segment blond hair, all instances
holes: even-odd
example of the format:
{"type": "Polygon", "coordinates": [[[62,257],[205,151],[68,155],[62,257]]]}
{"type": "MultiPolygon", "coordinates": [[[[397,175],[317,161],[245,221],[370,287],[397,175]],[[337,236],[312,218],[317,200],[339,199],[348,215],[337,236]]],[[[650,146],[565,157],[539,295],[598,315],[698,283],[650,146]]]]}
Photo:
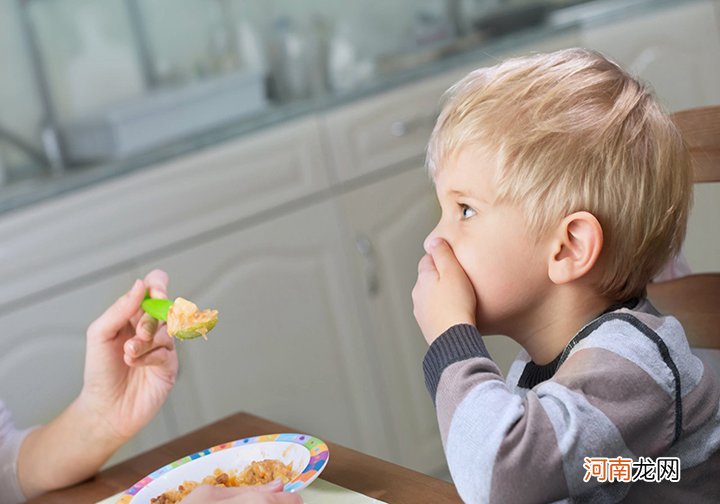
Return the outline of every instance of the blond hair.
{"type": "Polygon", "coordinates": [[[582,49],[568,49],[551,53],[511,59],[492,67],[473,71],[450,89],[430,139],[427,152],[427,166],[433,178],[448,159],[467,146],[489,147],[499,160],[498,201],[521,205],[531,230],[540,236],[572,212],[584,210],[594,214],[603,228],[604,242],[599,263],[602,269],[598,292],[612,299],[623,300],[644,294],[646,285],[672,255],[679,253],[684,237],[692,195],[690,157],[678,132],[648,88],[599,53],[582,49]]]}

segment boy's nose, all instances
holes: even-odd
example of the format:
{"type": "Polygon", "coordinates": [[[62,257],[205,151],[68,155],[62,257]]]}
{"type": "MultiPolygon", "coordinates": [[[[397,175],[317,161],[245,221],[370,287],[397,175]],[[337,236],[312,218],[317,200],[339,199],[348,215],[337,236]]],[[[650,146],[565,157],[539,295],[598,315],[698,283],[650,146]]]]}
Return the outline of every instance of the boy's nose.
{"type": "Polygon", "coordinates": [[[436,228],[432,230],[430,234],[426,237],[423,243],[423,247],[426,253],[430,254],[430,249],[429,245],[433,239],[440,238],[446,241],[448,241],[439,230],[439,226],[436,226],[436,228]]]}

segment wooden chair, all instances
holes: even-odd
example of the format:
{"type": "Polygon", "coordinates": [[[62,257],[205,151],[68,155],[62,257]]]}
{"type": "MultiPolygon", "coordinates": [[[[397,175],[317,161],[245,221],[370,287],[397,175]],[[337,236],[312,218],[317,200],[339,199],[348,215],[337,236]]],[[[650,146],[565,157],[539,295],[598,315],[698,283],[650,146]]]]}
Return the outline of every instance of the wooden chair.
{"type": "MultiPolygon", "coordinates": [[[[702,273],[662,282],[653,283],[648,286],[648,296],[653,304],[662,312],[675,316],[684,326],[691,347],[720,349],[720,273],[702,273]]],[[[693,159],[695,183],[720,182],[720,105],[680,111],[674,114],[673,118],[688,146],[693,159]]]]}

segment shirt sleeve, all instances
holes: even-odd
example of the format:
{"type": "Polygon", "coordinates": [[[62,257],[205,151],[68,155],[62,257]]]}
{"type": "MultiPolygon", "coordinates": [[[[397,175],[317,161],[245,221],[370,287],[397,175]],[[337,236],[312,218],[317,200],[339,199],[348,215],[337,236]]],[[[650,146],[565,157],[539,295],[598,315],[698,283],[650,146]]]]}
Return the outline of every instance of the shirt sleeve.
{"type": "MultiPolygon", "coordinates": [[[[657,376],[632,362],[632,356],[619,355],[606,348],[578,345],[552,378],[536,386],[523,395],[513,392],[490,357],[476,328],[469,325],[458,325],[449,329],[430,346],[423,362],[427,386],[434,400],[449,468],[460,495],[468,503],[491,502],[551,502],[569,497],[588,496],[601,490],[603,502],[619,502],[630,488],[628,484],[602,485],[596,478],[585,481],[585,457],[632,457],[636,455],[654,456],[666,450],[672,443],[675,423],[673,394],[667,388],[667,378],[660,369],[657,376]]],[[[657,352],[654,347],[632,349],[634,353],[657,352]]],[[[646,338],[631,338],[641,345],[655,345],[646,338]]],[[[634,328],[617,325],[613,331],[631,332],[634,328]]]]}
{"type": "Polygon", "coordinates": [[[20,431],[16,429],[12,421],[10,413],[3,402],[0,400],[0,503],[7,504],[14,504],[24,502],[26,499],[21,490],[17,476],[17,460],[21,443],[31,429],[20,431]]]}

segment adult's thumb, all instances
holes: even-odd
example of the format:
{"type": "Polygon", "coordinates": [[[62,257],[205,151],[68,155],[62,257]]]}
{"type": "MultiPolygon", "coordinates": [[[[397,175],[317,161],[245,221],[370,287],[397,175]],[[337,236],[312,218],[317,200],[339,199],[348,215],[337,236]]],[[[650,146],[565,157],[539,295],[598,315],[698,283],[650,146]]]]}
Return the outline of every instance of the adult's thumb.
{"type": "Polygon", "coordinates": [[[259,490],[274,493],[283,491],[284,484],[281,479],[276,479],[271,482],[255,487],[259,490]]]}

